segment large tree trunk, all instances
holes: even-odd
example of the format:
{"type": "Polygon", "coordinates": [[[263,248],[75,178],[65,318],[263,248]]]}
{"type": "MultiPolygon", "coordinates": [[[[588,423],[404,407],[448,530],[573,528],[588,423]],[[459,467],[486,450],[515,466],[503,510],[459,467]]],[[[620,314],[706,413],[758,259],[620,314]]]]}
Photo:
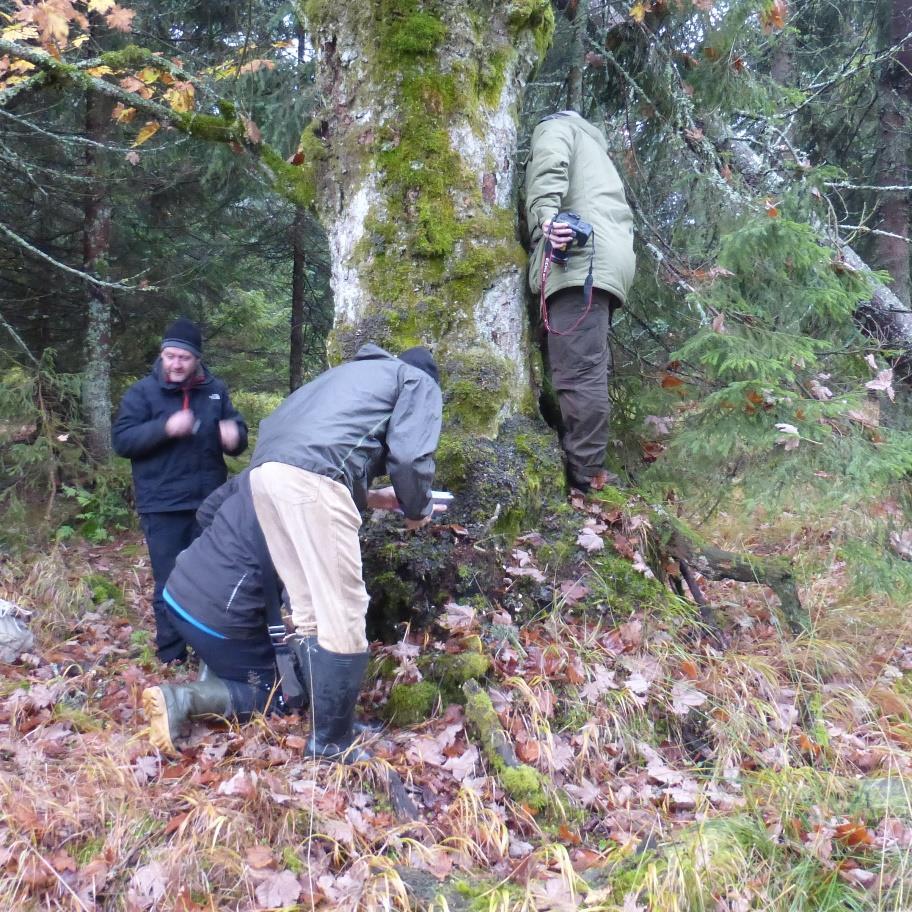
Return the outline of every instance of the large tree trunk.
{"type": "Polygon", "coordinates": [[[362,549],[372,608],[371,635],[388,635],[398,621],[433,613],[443,591],[457,598],[474,585],[478,561],[503,574],[493,549],[468,547],[464,541],[489,540],[491,531],[515,532],[526,527],[563,484],[556,439],[539,418],[531,383],[534,361],[526,310],[525,253],[518,242],[514,190],[517,119],[526,79],[550,41],[554,19],[549,0],[447,0],[377,0],[338,4],[309,0],[304,9],[319,57],[318,74],[327,109],[301,140],[306,153],[326,165],[317,181],[318,206],[327,231],[336,316],[329,343],[330,360],[348,357],[369,340],[396,352],[420,343],[431,347],[440,366],[444,403],[444,432],[437,453],[437,485],[453,490],[457,498],[435,535],[390,544],[390,534],[376,522],[364,530],[362,549]]]}
{"type": "Polygon", "coordinates": [[[524,293],[524,253],[517,241],[513,193],[519,100],[529,74],[550,39],[554,19],[548,0],[501,3],[479,0],[436,2],[373,0],[364,3],[332,4],[311,1],[304,7],[319,55],[320,88],[328,102],[320,134],[329,154],[318,202],[329,236],[336,321],[330,343],[331,357],[347,357],[368,340],[397,351],[420,342],[432,346],[442,368],[447,424],[494,436],[502,422],[529,401],[530,351],[524,293]]]}
{"type": "MultiPolygon", "coordinates": [[[[111,456],[110,338],[113,297],[111,289],[87,283],[88,298],[84,347],[85,355],[82,390],[82,405],[86,428],[86,444],[90,455],[97,461],[107,461],[111,456]]],[[[89,182],[84,205],[83,240],[83,270],[90,275],[99,276],[106,275],[110,240],[112,209],[100,167],[98,147],[87,145],[85,155],[85,175],[89,182]]],[[[103,138],[110,119],[110,101],[90,90],[86,96],[86,136],[99,143],[103,138]]]]}
{"type": "MultiPolygon", "coordinates": [[[[909,88],[909,67],[912,62],[912,42],[904,39],[912,30],[912,4],[907,0],[885,0],[881,33],[883,46],[900,45],[897,55],[883,64],[878,82],[879,112],[879,145],[877,163],[877,184],[884,187],[907,186],[909,177],[908,159],[910,148],[908,111],[912,93],[909,88]]],[[[909,193],[905,190],[884,190],[881,195],[878,228],[882,232],[874,236],[876,266],[888,271],[892,279],[891,287],[896,296],[908,307],[910,303],[909,235],[910,231],[909,208],[909,193]]]]}

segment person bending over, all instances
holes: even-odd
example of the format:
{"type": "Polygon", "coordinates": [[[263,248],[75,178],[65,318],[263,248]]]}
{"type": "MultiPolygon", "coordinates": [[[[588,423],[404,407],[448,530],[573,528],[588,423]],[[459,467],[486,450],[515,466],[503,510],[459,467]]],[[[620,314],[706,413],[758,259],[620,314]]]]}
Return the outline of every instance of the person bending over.
{"type": "Polygon", "coordinates": [[[396,357],[373,344],[367,344],[348,362],[327,371],[286,398],[262,424],[251,462],[250,481],[254,507],[273,563],[287,590],[293,624],[307,654],[308,674],[312,677],[311,704],[313,728],[306,752],[316,756],[359,756],[354,740],[353,712],[367,663],[366,614],[369,599],[363,579],[358,531],[364,507],[402,509],[407,529],[419,529],[430,521],[433,509],[431,489],[435,469],[434,456],[441,428],[442,401],[437,368],[427,348],[415,347],[396,357]],[[389,473],[393,488],[367,493],[373,478],[389,473]]]}

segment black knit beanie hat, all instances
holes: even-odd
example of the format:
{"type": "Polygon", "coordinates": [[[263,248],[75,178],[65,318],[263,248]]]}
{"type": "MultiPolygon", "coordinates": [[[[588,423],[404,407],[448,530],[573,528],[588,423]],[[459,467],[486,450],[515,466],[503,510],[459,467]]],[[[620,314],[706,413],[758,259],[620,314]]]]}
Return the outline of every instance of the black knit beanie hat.
{"type": "Polygon", "coordinates": [[[431,377],[435,382],[439,384],[439,370],[429,350],[422,346],[416,346],[403,352],[398,356],[400,360],[423,371],[431,377]]]}
{"type": "Polygon", "coordinates": [[[161,349],[168,347],[180,348],[189,352],[198,358],[202,356],[202,338],[199,326],[187,318],[181,317],[168,326],[164,333],[161,345],[161,349]]]}

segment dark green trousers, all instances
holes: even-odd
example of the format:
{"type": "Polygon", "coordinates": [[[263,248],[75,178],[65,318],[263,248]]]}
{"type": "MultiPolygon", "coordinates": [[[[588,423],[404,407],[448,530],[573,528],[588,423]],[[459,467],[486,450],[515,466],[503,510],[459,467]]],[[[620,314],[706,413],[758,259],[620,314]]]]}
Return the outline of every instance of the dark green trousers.
{"type": "Polygon", "coordinates": [[[609,293],[594,288],[591,308],[585,316],[586,304],[581,287],[571,287],[556,292],[548,298],[549,321],[553,332],[547,335],[547,350],[552,383],[558,399],[563,425],[562,446],[566,455],[569,474],[576,480],[585,481],[604,468],[610,415],[608,381],[614,367],[608,340],[612,310],[619,302],[609,293]]]}

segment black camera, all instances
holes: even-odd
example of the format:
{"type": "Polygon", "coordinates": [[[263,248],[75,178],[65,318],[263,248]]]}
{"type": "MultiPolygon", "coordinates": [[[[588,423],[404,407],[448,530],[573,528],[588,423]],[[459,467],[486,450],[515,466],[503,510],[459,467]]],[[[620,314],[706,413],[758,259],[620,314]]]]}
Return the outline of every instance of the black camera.
{"type": "Polygon", "coordinates": [[[552,261],[564,266],[568,262],[570,248],[575,244],[581,248],[587,244],[593,232],[593,228],[591,224],[582,220],[576,212],[565,211],[557,214],[552,220],[552,224],[559,222],[565,223],[571,227],[574,233],[574,239],[562,249],[558,249],[552,245],[552,261]]]}

